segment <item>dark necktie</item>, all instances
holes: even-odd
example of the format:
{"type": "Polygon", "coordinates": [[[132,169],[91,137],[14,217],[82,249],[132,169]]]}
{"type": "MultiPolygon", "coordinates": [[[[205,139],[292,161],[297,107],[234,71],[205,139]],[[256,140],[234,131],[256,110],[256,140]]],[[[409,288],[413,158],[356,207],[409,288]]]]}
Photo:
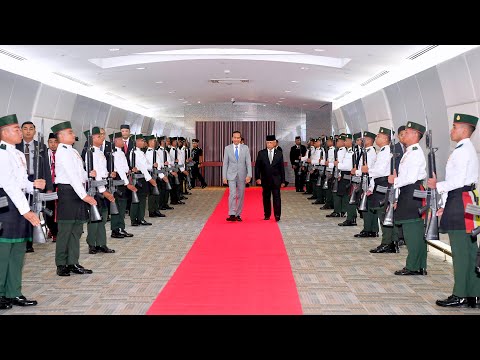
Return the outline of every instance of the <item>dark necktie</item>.
{"type": "Polygon", "coordinates": [[[55,151],[52,151],[51,162],[51,171],[52,183],[56,182],[55,181],[55,151]]]}
{"type": "Polygon", "coordinates": [[[123,149],[125,153],[126,155],[128,151],[128,140],[124,140],[124,145],[123,149]]]}

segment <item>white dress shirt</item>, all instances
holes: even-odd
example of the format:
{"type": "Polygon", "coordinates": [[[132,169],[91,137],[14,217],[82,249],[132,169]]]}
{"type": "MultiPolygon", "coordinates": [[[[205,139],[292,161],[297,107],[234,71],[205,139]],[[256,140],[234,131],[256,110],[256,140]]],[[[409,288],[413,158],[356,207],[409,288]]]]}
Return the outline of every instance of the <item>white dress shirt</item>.
{"type": "Polygon", "coordinates": [[[87,172],[84,168],[83,160],[77,150],[70,145],[59,143],[56,154],[56,161],[55,168],[56,178],[55,182],[58,184],[70,184],[78,196],[82,199],[87,195],[85,188],[85,183],[88,178],[87,172]]]}
{"type": "MultiPolygon", "coordinates": [[[[102,180],[107,178],[108,176],[107,161],[103,151],[100,150],[100,147],[93,146],[94,151],[93,154],[93,168],[96,172],[96,175],[95,180],[102,180]]],[[[97,187],[98,191],[102,193],[106,191],[106,187],[103,185],[97,187]]]]}
{"type": "MultiPolygon", "coordinates": [[[[153,167],[154,162],[153,161],[153,156],[156,151],[156,150],[152,148],[148,148],[145,154],[147,162],[148,168],[151,171],[153,167]]],[[[158,176],[161,180],[164,176],[164,174],[160,173],[159,172],[158,176]]],[[[158,153],[157,152],[156,159],[157,165],[159,162],[158,153]]],[[[157,170],[159,167],[158,165],[157,170]]]]}
{"type": "Polygon", "coordinates": [[[424,153],[421,147],[417,143],[407,147],[406,152],[404,153],[399,166],[399,172],[398,176],[394,181],[394,188],[396,189],[410,184],[414,184],[416,181],[426,179],[427,175],[426,170],[426,162],[424,153]]]}
{"type": "Polygon", "coordinates": [[[148,170],[148,165],[145,153],[142,151],[137,147],[135,149],[130,152],[130,162],[132,165],[132,154],[134,151],[135,155],[135,167],[140,171],[141,171],[144,176],[146,181],[148,182],[152,178],[148,170]]]}
{"type": "Polygon", "coordinates": [[[114,168],[115,172],[117,172],[120,177],[124,182],[125,185],[129,185],[129,181],[127,175],[129,171],[129,168],[125,153],[124,153],[122,148],[116,147],[116,151],[113,152],[114,160],[114,168]]]}
{"type": "Polygon", "coordinates": [[[337,154],[338,154],[338,161],[339,161],[338,165],[338,169],[342,171],[348,171],[352,170],[353,166],[352,159],[353,154],[353,150],[351,147],[347,149],[345,147],[341,147],[343,148],[340,148],[337,154]]]}

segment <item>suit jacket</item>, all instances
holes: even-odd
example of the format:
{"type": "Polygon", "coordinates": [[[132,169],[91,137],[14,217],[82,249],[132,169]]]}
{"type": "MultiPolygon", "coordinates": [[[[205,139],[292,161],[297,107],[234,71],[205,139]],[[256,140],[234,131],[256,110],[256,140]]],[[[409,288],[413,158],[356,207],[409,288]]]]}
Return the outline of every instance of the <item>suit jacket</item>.
{"type": "Polygon", "coordinates": [[[225,147],[224,152],[223,164],[222,173],[222,178],[229,180],[234,180],[238,174],[240,179],[245,179],[247,176],[252,177],[252,172],[251,159],[250,152],[248,146],[243,144],[239,144],[238,153],[239,151],[239,159],[237,162],[235,155],[235,147],[233,143],[225,147]]]}
{"type": "MultiPolygon", "coordinates": [[[[40,149],[40,158],[39,171],[38,178],[46,180],[46,184],[45,191],[49,190],[53,191],[53,186],[52,181],[49,161],[48,156],[48,147],[44,144],[42,149],[40,149]]],[[[23,140],[18,144],[16,144],[16,149],[17,149],[24,153],[24,142],[23,140]]],[[[33,140],[36,147],[38,144],[37,140],[33,140]]],[[[33,148],[29,150],[34,150],[33,148]]],[[[35,158],[32,160],[35,161],[35,158]]]]}
{"type": "Polygon", "coordinates": [[[268,149],[264,149],[259,151],[257,157],[255,165],[255,177],[258,181],[260,178],[262,186],[271,186],[280,187],[281,183],[285,183],[285,173],[283,155],[282,151],[275,150],[273,159],[271,165],[268,156],[268,149]]]}
{"type": "Polygon", "coordinates": [[[395,143],[394,152],[399,155],[395,158],[395,168],[398,176],[400,160],[402,159],[404,153],[403,150],[402,146],[400,142],[397,142],[395,143]]]}
{"type": "Polygon", "coordinates": [[[307,149],[305,145],[301,144],[299,149],[296,148],[296,145],[292,146],[290,152],[290,159],[291,165],[296,165],[295,160],[299,160],[299,156],[305,156],[307,149]]]}

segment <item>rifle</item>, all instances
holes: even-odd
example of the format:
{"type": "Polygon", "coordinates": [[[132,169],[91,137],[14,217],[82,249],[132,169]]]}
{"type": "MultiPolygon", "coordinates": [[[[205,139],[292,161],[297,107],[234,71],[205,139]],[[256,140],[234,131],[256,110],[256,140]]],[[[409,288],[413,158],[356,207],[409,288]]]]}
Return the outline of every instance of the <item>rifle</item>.
{"type": "MultiPolygon", "coordinates": [[[[368,173],[362,173],[361,178],[361,187],[362,193],[360,202],[358,210],[361,211],[367,211],[367,197],[368,185],[369,177],[368,173]]],[[[362,164],[363,166],[367,165],[367,154],[365,146],[365,140],[366,139],[362,138],[362,145],[361,149],[362,153],[362,164]]],[[[363,131],[362,134],[363,136],[363,131]]]]}
{"type": "MultiPolygon", "coordinates": [[[[381,193],[385,193],[386,195],[385,199],[379,203],[382,207],[387,201],[387,205],[385,209],[385,215],[384,219],[382,223],[385,226],[394,226],[394,205],[397,199],[398,195],[398,191],[395,189],[393,184],[389,184],[389,187],[376,186],[376,191],[381,193]]],[[[392,158],[391,163],[391,170],[390,174],[393,175],[396,168],[396,158],[398,155],[395,151],[395,141],[393,137],[393,127],[391,130],[391,142],[390,146],[392,158]]]]}
{"type": "MultiPolygon", "coordinates": [[[[85,156],[86,168],[88,176],[87,185],[87,194],[90,196],[95,197],[98,191],[97,186],[107,185],[107,180],[95,180],[89,173],[94,169],[93,164],[93,154],[94,150],[93,143],[92,125],[90,121],[90,132],[87,138],[87,150],[85,156]]],[[[97,205],[90,205],[90,221],[95,222],[102,221],[102,217],[100,213],[97,205]]]]}
{"type": "MultiPolygon", "coordinates": [[[[30,209],[37,214],[40,220],[40,225],[33,227],[33,242],[38,243],[46,243],[45,233],[44,229],[46,225],[45,216],[51,216],[54,214],[50,209],[46,208],[46,201],[56,200],[58,197],[56,192],[48,193],[41,193],[39,188],[34,188],[33,194],[29,194],[30,209]],[[40,216],[41,213],[44,216],[40,216]]],[[[40,169],[40,158],[45,158],[44,155],[39,154],[45,152],[44,137],[43,133],[44,129],[44,121],[42,118],[42,126],[41,124],[42,131],[37,133],[37,144],[34,148],[34,180],[39,179],[40,169]]]]}
{"type": "MultiPolygon", "coordinates": [[[[333,184],[332,191],[333,193],[337,193],[338,189],[338,181],[339,173],[338,166],[335,166],[333,170],[333,184]]],[[[334,147],[335,145],[334,152],[334,161],[338,161],[338,150],[336,142],[338,141],[334,140],[334,147]]]]}
{"type": "MultiPolygon", "coordinates": [[[[322,179],[325,175],[326,167],[325,165],[320,165],[319,168],[319,175],[317,181],[316,186],[322,186],[322,179]]],[[[328,149],[326,144],[327,138],[325,135],[322,140],[323,142],[323,157],[319,160],[325,160],[325,157],[328,156],[328,149]]]]}
{"type": "MultiPolygon", "coordinates": [[[[438,209],[437,190],[435,189],[428,189],[423,191],[419,190],[414,190],[413,196],[419,198],[426,198],[426,205],[418,209],[419,215],[426,213],[425,220],[425,225],[424,240],[439,240],[439,232],[438,217],[436,214],[438,209]]],[[[427,130],[426,135],[426,144],[428,151],[428,175],[431,179],[436,173],[436,167],[435,152],[439,149],[432,146],[432,134],[431,130],[427,130]]]]}
{"type": "MultiPolygon", "coordinates": [[[[358,199],[357,198],[358,194],[362,188],[360,185],[362,182],[363,177],[359,176],[351,176],[350,178],[351,182],[351,186],[353,184],[352,192],[349,200],[349,204],[352,205],[356,204],[358,199]]],[[[354,165],[354,167],[358,168],[357,160],[358,162],[359,160],[360,159],[355,159],[356,155],[355,149],[352,157],[352,161],[354,165]]],[[[357,147],[357,145],[354,146],[357,147]]]]}
{"type": "MultiPolygon", "coordinates": [[[[107,180],[108,184],[108,188],[114,197],[116,192],[119,196],[122,196],[122,193],[117,190],[117,186],[121,185],[125,185],[124,184],[123,180],[114,180],[111,175],[112,171],[113,173],[115,168],[114,165],[114,159],[113,152],[117,150],[116,149],[115,146],[112,146],[112,149],[108,155],[107,167],[108,175],[107,180]]],[[[118,215],[119,211],[115,201],[114,202],[110,202],[110,214],[113,215],[118,215]]]]}
{"type": "MultiPolygon", "coordinates": [[[[153,149],[153,153],[152,168],[151,173],[152,171],[152,179],[156,180],[154,181],[156,182],[158,178],[158,168],[154,167],[154,165],[157,161],[156,162],[156,157],[157,153],[155,149],[153,149]]],[[[156,186],[152,186],[152,195],[160,195],[157,184],[156,186]]]]}
{"type": "MultiPolygon", "coordinates": [[[[135,167],[136,163],[136,156],[135,152],[136,148],[136,133],[135,135],[135,142],[134,147],[131,152],[131,165],[132,169],[135,167]]],[[[129,180],[132,185],[136,187],[138,187],[136,174],[132,171],[131,171],[129,175],[129,180]]],[[[137,193],[134,191],[132,191],[132,198],[131,203],[133,204],[137,204],[139,203],[139,199],[137,193]]]]}

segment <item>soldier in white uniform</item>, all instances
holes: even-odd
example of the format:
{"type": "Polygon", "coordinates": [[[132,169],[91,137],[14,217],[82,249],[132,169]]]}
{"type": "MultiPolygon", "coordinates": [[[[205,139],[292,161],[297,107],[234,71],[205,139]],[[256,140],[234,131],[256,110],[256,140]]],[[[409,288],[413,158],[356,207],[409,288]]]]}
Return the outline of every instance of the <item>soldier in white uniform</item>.
{"type": "MultiPolygon", "coordinates": [[[[110,203],[115,201],[114,196],[103,185],[97,187],[97,191],[95,197],[102,220],[93,222],[88,220],[87,229],[87,236],[86,241],[89,248],[89,254],[96,254],[97,252],[110,253],[114,253],[115,251],[107,246],[106,229],[106,225],[110,203]],[[99,195],[103,195],[103,198],[99,195]]],[[[105,134],[101,132],[99,127],[92,127],[92,134],[93,168],[96,172],[95,181],[104,180],[108,177],[107,162],[104,152],[100,149],[105,139],[105,134]]],[[[90,136],[90,130],[83,132],[87,138],[90,136]]],[[[114,177],[117,175],[113,172],[110,176],[114,177]]],[[[88,148],[85,155],[88,156],[88,148]]]]}
{"type": "Polygon", "coordinates": [[[436,215],[442,215],[440,223],[440,231],[448,234],[451,246],[454,275],[454,284],[452,295],[444,300],[437,300],[436,304],[443,307],[458,307],[463,306],[480,307],[480,278],[475,271],[475,265],[478,248],[477,237],[471,238],[471,231],[475,227],[472,215],[464,213],[464,209],[469,202],[478,205],[478,192],[476,188],[478,180],[478,158],[476,150],[470,138],[477,125],[478,120],[476,116],[456,113],[454,117],[450,137],[457,145],[447,161],[445,181],[437,182],[436,177],[428,179],[427,186],[432,189],[437,189],[442,201],[442,205],[436,215]]]}
{"type": "MultiPolygon", "coordinates": [[[[62,276],[70,276],[70,273],[81,274],[91,274],[92,270],[86,269],[79,264],[80,246],[79,241],[83,231],[83,225],[88,219],[88,205],[97,205],[96,201],[93,197],[88,195],[85,190],[85,184],[88,178],[80,154],[71,146],[75,141],[75,135],[72,129],[71,123],[68,121],[56,125],[51,128],[52,132],[56,134],[59,143],[56,154],[56,179],[58,199],[57,213],[58,231],[56,246],[55,262],[57,267],[57,275],[62,276]]],[[[95,177],[97,173],[93,169],[89,175],[95,177]]]]}
{"type": "MultiPolygon", "coordinates": [[[[158,191],[160,187],[159,185],[160,181],[165,181],[162,179],[166,176],[162,173],[158,173],[158,154],[155,148],[156,146],[156,135],[150,135],[143,137],[147,143],[148,147],[145,153],[148,167],[150,173],[153,177],[153,169],[157,170],[157,178],[156,182],[158,191]]],[[[157,195],[153,193],[154,187],[150,184],[147,186],[149,187],[148,204],[149,217],[165,217],[165,215],[160,212],[160,190],[157,195]]]]}
{"type": "Polygon", "coordinates": [[[319,209],[326,210],[333,209],[334,207],[333,197],[332,190],[332,180],[331,182],[333,172],[335,155],[334,137],[330,135],[327,139],[327,149],[328,147],[326,158],[325,160],[321,160],[321,164],[326,166],[325,170],[325,174],[327,183],[327,189],[325,189],[325,205],[319,209]]]}
{"type": "Polygon", "coordinates": [[[22,272],[25,255],[25,241],[32,241],[32,226],[40,226],[40,221],[37,215],[31,211],[24,192],[33,193],[34,187],[44,189],[46,185],[45,179],[39,179],[32,182],[28,179],[25,155],[14,146],[22,141],[22,135],[16,115],[12,114],[0,118],[0,162],[1,166],[0,177],[0,196],[8,201],[8,208],[4,207],[0,213],[0,309],[10,309],[13,305],[22,306],[32,306],[37,305],[37,301],[27,299],[22,293],[22,272]]]}
{"type": "Polygon", "coordinates": [[[343,179],[345,175],[351,175],[351,171],[353,168],[354,163],[352,142],[353,138],[352,134],[344,134],[345,142],[345,152],[343,158],[338,157],[337,166],[341,173],[341,179],[338,184],[338,189],[336,195],[340,214],[347,214],[347,220],[337,225],[342,226],[356,226],[356,220],[357,214],[356,205],[349,205],[350,193],[350,180],[343,179]]]}
{"type": "Polygon", "coordinates": [[[422,199],[413,197],[414,190],[424,190],[423,183],[427,176],[425,155],[419,144],[419,142],[423,136],[425,129],[424,125],[409,121],[406,126],[404,140],[407,148],[400,162],[398,177],[394,174],[389,176],[388,181],[390,184],[394,184],[394,188],[399,190],[399,195],[394,213],[395,219],[395,224],[401,224],[402,226],[405,240],[408,251],[406,262],[406,266],[402,269],[395,272],[395,275],[427,275],[426,267],[427,263],[427,245],[424,239],[424,221],[418,211],[422,205],[422,199]]]}
{"type": "Polygon", "coordinates": [[[125,230],[125,212],[127,205],[128,194],[127,189],[136,193],[137,189],[135,186],[131,185],[127,176],[130,172],[127,159],[124,151],[123,150],[124,143],[121,131],[110,135],[110,139],[113,145],[114,170],[116,174],[115,180],[122,180],[125,184],[117,186],[117,190],[114,194],[119,214],[111,214],[111,237],[116,238],[133,237],[133,234],[129,233],[125,230]]]}
{"type": "MultiPolygon", "coordinates": [[[[171,160],[169,152],[165,146],[166,141],[164,135],[158,138],[160,146],[157,150],[157,161],[159,166],[159,170],[165,172],[168,182],[173,190],[172,185],[176,179],[170,170],[170,165],[171,160]]],[[[167,181],[160,183],[160,203],[159,201],[160,210],[173,210],[174,208],[170,206],[168,202],[171,190],[167,189],[167,181]]]]}

